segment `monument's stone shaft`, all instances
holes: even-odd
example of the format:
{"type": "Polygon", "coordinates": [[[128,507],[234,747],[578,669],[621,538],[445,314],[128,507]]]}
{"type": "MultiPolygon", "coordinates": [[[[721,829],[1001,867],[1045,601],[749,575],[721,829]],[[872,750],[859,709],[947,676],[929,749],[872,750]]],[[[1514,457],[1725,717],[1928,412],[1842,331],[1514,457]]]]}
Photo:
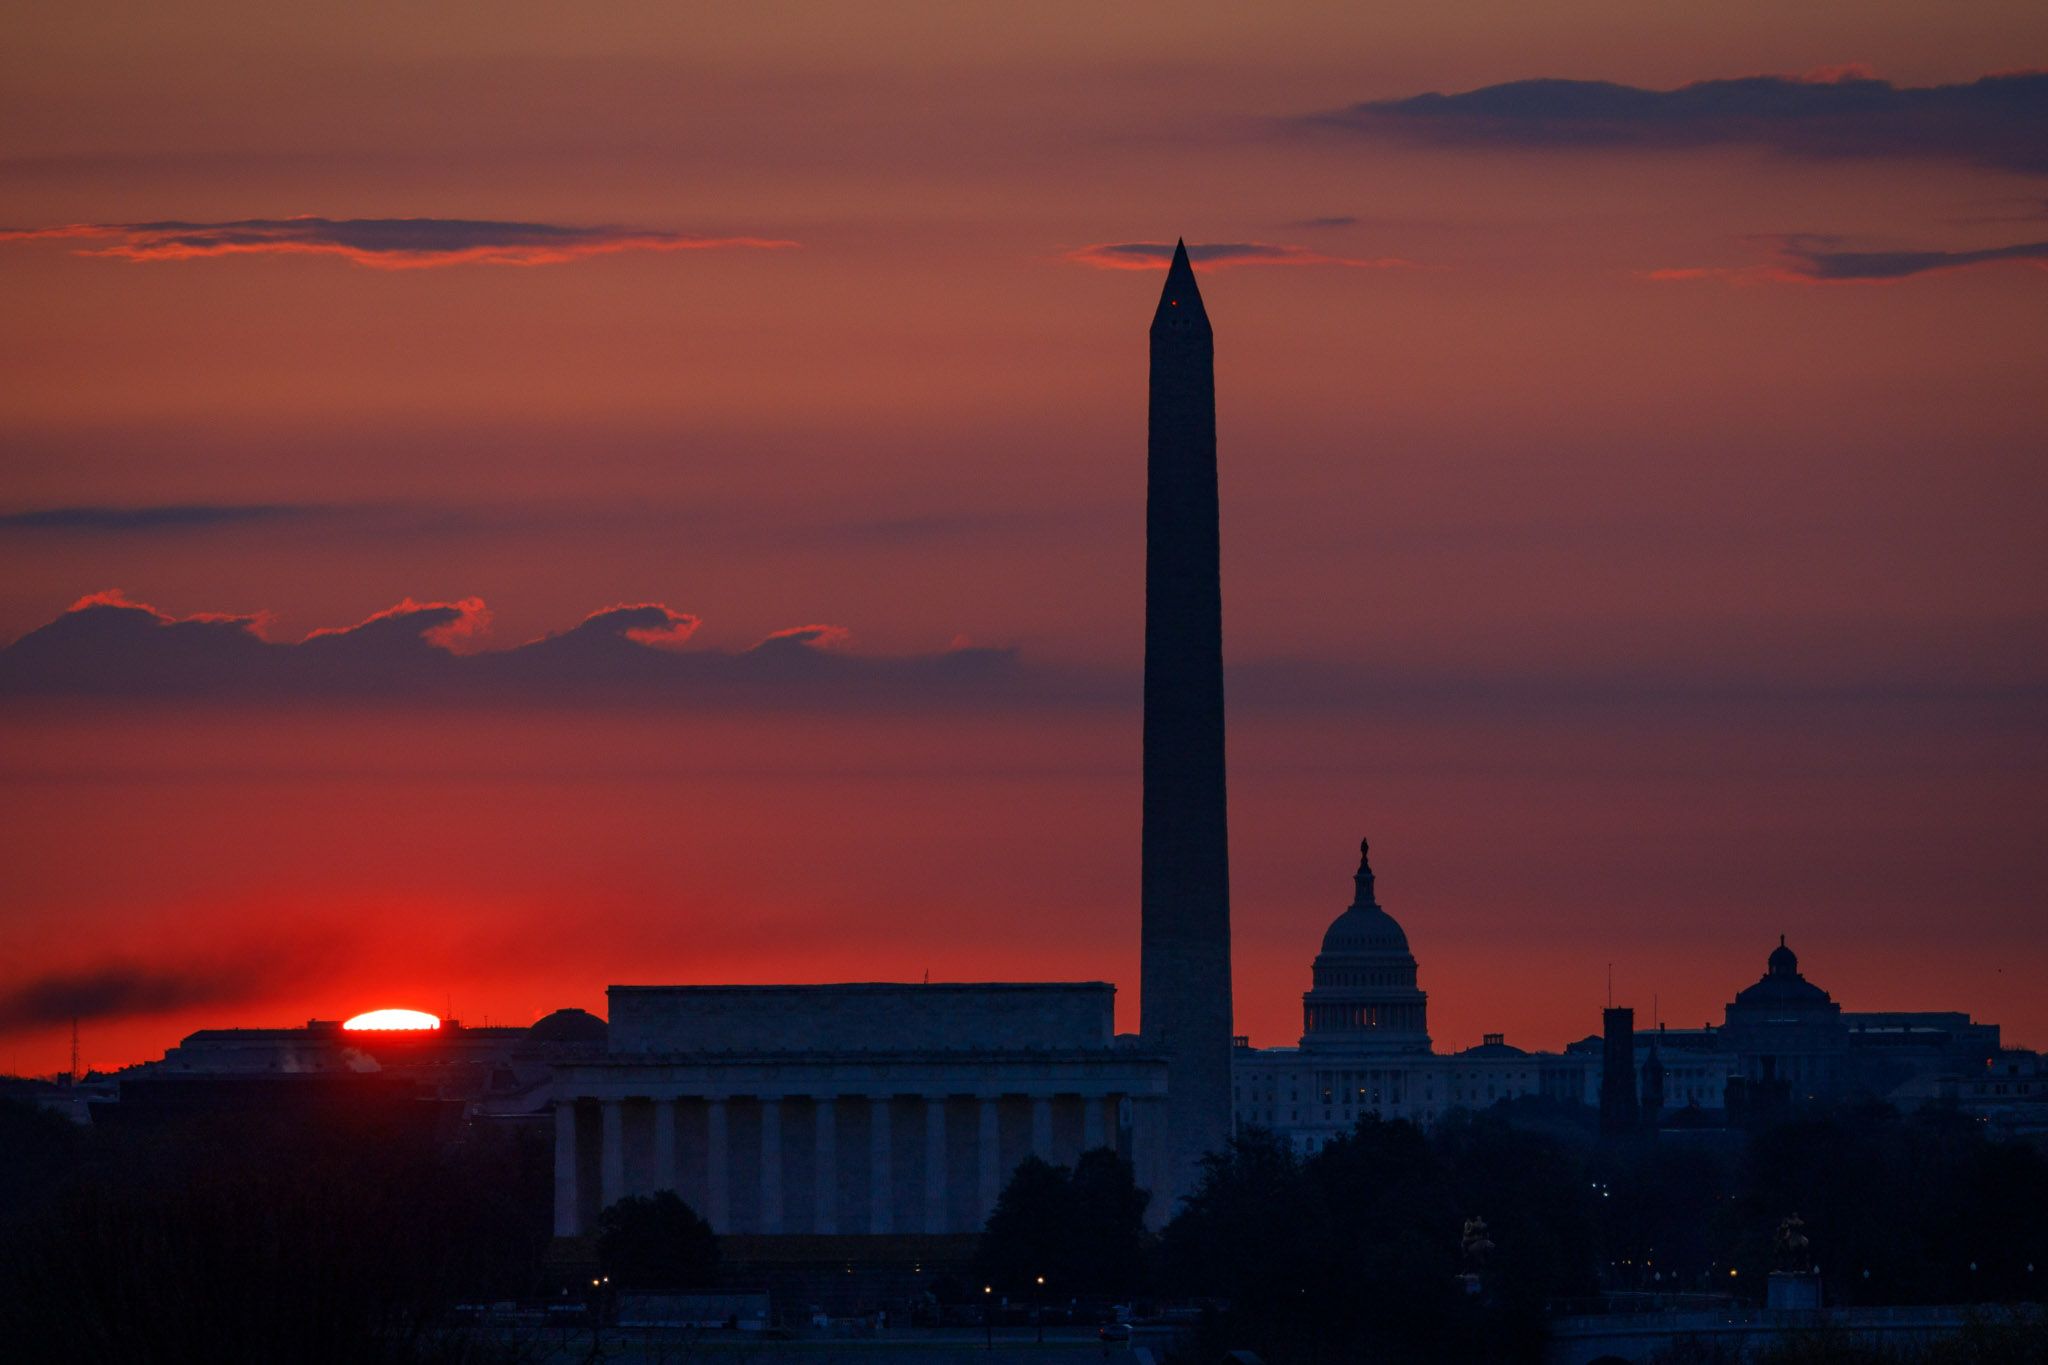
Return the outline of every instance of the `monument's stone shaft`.
{"type": "Polygon", "coordinates": [[[1218,493],[1212,333],[1184,245],[1177,247],[1150,332],[1150,371],[1143,753],[1141,1030],[1147,1046],[1168,1057],[1167,1133],[1152,1174],[1157,1212],[1170,1217],[1172,1201],[1191,1187],[1201,1154],[1222,1148],[1230,1134],[1232,1021],[1218,493]]]}

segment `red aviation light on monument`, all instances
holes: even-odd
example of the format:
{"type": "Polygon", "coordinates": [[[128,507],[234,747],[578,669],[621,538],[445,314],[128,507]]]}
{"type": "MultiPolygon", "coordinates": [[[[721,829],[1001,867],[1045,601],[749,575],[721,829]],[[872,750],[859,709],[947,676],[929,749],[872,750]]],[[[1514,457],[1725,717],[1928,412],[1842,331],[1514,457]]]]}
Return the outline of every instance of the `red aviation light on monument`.
{"type": "Polygon", "coordinates": [[[441,1019],[429,1013],[404,1008],[383,1008],[359,1014],[345,1021],[342,1026],[347,1031],[428,1031],[441,1029],[441,1019]]]}

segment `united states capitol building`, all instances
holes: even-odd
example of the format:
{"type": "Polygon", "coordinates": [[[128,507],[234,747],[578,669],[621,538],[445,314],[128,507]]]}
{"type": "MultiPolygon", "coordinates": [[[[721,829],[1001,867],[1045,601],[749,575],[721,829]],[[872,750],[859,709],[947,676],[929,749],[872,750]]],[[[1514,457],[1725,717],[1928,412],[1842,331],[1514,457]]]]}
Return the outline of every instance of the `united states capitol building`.
{"type": "Polygon", "coordinates": [[[1465,1054],[1437,1054],[1428,1031],[1426,993],[1418,985],[1418,965],[1402,926],[1378,903],[1368,849],[1362,845],[1352,902],[1331,924],[1313,961],[1311,988],[1303,995],[1303,1032],[1298,1047],[1253,1048],[1241,1037],[1233,1053],[1234,1112],[1237,1128],[1258,1127],[1286,1136],[1301,1150],[1312,1150],[1368,1115],[1430,1123],[1452,1108],[1479,1107],[1517,1095],[1546,1093],[1577,1100],[1588,1085],[1582,1059],[1558,1055],[1534,1056],[1507,1046],[1497,1034],[1465,1054]]]}
{"type": "Polygon", "coordinates": [[[1783,940],[1769,953],[1763,977],[1734,994],[1720,1026],[1636,1032],[1631,1009],[1606,1009],[1603,1033],[1554,1052],[1526,1052],[1495,1032],[1462,1052],[1434,1051],[1417,961],[1402,925],[1378,903],[1368,849],[1362,844],[1352,901],[1325,932],[1303,1000],[1303,1031],[1298,1046],[1254,1048],[1241,1036],[1233,1052],[1233,1108],[1236,1129],[1263,1128],[1286,1138],[1299,1152],[1313,1151],[1371,1116],[1432,1124],[1453,1110],[1482,1110],[1503,1101],[1532,1096],[1598,1110],[1609,1131],[1654,1129],[1663,1124],[1718,1124],[1848,1095],[1888,1099],[1909,1108],[1928,1101],[1959,1103],[2002,1127],[2031,1132],[2048,1116],[2048,1091],[2039,1054],[2001,1047],[2000,1029],[1957,1011],[1848,1012],[1798,970],[1798,958],[1783,940]]]}

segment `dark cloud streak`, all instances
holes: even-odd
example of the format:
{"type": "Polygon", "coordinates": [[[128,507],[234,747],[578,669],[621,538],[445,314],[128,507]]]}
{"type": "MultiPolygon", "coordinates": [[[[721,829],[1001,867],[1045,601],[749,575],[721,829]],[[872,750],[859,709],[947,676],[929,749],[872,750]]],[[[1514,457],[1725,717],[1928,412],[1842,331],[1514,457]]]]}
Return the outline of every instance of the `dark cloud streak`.
{"type": "Polygon", "coordinates": [[[80,505],[0,513],[0,530],[94,533],[146,533],[206,530],[262,523],[291,522],[332,515],[338,508],[309,504],[170,504],[149,506],[80,505]]]}
{"type": "MultiPolygon", "coordinates": [[[[568,629],[507,649],[456,653],[478,643],[490,616],[482,601],[404,603],[349,627],[318,632],[295,644],[266,640],[261,616],[172,617],[110,593],[85,599],[64,616],[0,650],[0,703],[83,700],[128,703],[605,707],[814,713],[1131,709],[1139,696],[1136,676],[1116,668],[1027,663],[1014,650],[960,647],[922,654],[868,655],[848,647],[845,630],[821,623],[794,627],[736,651],[696,645],[699,618],[655,602],[605,607],[568,629]]],[[[1862,637],[1748,658],[1678,647],[1627,658],[1585,658],[1547,670],[1522,663],[1412,661],[1364,668],[1320,657],[1240,660],[1231,667],[1232,695],[1251,712],[1459,717],[1471,721],[1632,715],[1851,718],[1906,708],[1948,725],[1976,721],[2004,732],[2048,702],[2048,679],[2029,658],[1984,651],[1965,675],[1927,662],[1953,653],[1862,637]]],[[[2014,621],[1999,638],[2033,639],[2039,622],[2014,621]]]]}
{"type": "Polygon", "coordinates": [[[1787,266],[1807,279],[1830,281],[1876,281],[1901,279],[1923,274],[2009,261],[2048,262],[2048,240],[1977,249],[1874,251],[1824,249],[1788,244],[1783,253],[1787,266]]]}
{"type": "Polygon", "coordinates": [[[201,1006],[225,1006],[259,998],[275,986],[265,964],[182,967],[115,965],[89,970],[46,975],[0,990],[0,1033],[64,1025],[75,1019],[82,1022],[155,1015],[201,1006]]]}
{"type": "Polygon", "coordinates": [[[543,505],[417,502],[82,504],[0,512],[0,534],[43,537],[138,536],[192,534],[287,527],[294,532],[345,535],[443,535],[517,533],[588,525],[618,532],[667,531],[688,525],[703,535],[743,535],[752,544],[914,545],[992,537],[1054,534],[1117,515],[1117,509],[1098,504],[981,510],[888,511],[869,515],[724,504],[556,500],[543,505]]]}
{"type": "Polygon", "coordinates": [[[1876,250],[1850,248],[1839,235],[1787,234],[1767,239],[1775,246],[1770,263],[1736,267],[1708,266],[1671,267],[1645,272],[1646,278],[1663,282],[1713,280],[1736,283],[1883,284],[1928,274],[2016,262],[2048,267],[2048,240],[1980,248],[1946,249],[1935,248],[1876,250]]]}
{"type": "MultiPolygon", "coordinates": [[[[1212,269],[1234,266],[1336,266],[1367,269],[1410,268],[1413,262],[1392,257],[1363,259],[1335,256],[1299,245],[1257,242],[1187,244],[1188,255],[1194,264],[1212,269]]],[[[1124,270],[1164,269],[1171,260],[1176,246],[1172,243],[1146,242],[1085,244],[1066,253],[1067,260],[1101,269],[1124,270]]]]}
{"type": "Polygon", "coordinates": [[[69,224],[49,227],[0,230],[0,242],[70,241],[81,255],[156,262],[261,254],[330,255],[381,270],[404,270],[466,264],[537,266],[625,252],[672,252],[738,248],[769,249],[793,247],[792,241],[749,236],[697,237],[669,231],[613,226],[577,226],[532,222],[427,218],[339,219],[310,216],[284,219],[69,224]]]}
{"type": "Polygon", "coordinates": [[[1959,161],[2030,173],[2048,173],[2048,73],[2020,71],[1953,85],[1907,88],[1861,75],[1817,80],[1773,75],[1702,81],[1669,91],[1598,81],[1532,78],[1453,94],[1435,93],[1364,103],[1291,121],[1295,130],[1337,130],[1449,146],[1672,149],[1741,144],[1814,159],[1860,157],[1959,161]]]}

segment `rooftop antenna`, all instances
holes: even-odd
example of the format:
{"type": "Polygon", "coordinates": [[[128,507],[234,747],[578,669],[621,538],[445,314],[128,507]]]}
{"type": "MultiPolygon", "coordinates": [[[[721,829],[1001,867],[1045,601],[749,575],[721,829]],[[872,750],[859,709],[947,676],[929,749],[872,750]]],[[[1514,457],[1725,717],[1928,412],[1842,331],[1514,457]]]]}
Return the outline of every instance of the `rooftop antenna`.
{"type": "Polygon", "coordinates": [[[1653,991],[1653,1025],[1661,1026],[1661,1020],[1659,1006],[1659,997],[1657,993],[1653,991]]]}

